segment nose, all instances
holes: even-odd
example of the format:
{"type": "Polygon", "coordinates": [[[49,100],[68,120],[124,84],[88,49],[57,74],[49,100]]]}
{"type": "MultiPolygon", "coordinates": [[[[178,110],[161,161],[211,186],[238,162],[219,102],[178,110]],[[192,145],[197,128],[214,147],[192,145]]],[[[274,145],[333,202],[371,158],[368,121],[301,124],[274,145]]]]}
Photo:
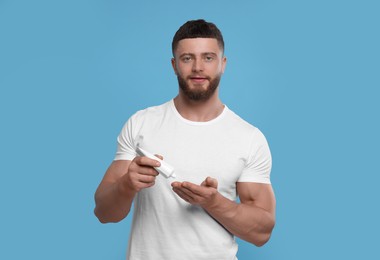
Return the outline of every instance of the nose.
{"type": "Polygon", "coordinates": [[[203,71],[203,64],[202,59],[194,59],[193,65],[192,69],[194,72],[203,71]]]}

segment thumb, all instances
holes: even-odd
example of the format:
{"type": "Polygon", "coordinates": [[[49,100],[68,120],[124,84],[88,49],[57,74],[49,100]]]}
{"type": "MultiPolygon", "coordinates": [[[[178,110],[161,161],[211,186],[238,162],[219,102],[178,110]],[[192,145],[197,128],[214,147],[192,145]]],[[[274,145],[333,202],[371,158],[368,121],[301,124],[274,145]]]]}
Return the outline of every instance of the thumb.
{"type": "Polygon", "coordinates": [[[158,154],[155,154],[156,157],[162,160],[163,160],[163,156],[158,154]]]}
{"type": "Polygon", "coordinates": [[[216,188],[218,187],[218,183],[217,179],[211,178],[212,177],[207,177],[205,181],[206,186],[207,186],[211,187],[216,188]]]}

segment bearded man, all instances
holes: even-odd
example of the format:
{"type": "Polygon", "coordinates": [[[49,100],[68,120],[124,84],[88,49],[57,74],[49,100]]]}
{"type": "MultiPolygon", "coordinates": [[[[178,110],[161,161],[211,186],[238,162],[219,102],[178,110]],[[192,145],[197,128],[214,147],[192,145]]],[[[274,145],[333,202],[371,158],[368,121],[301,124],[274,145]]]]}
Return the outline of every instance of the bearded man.
{"type": "Polygon", "coordinates": [[[221,101],[218,94],[220,79],[225,70],[227,60],[224,54],[224,41],[221,33],[215,24],[201,20],[191,20],[181,26],[174,36],[172,44],[173,57],[171,63],[178,80],[179,92],[175,98],[161,105],[152,107],[136,112],[125,124],[118,137],[118,144],[115,158],[106,172],[95,194],[96,207],[95,214],[102,223],[119,222],[129,214],[133,202],[134,212],[128,248],[127,259],[134,260],[150,260],[154,259],[177,260],[236,259],[238,247],[234,235],[257,246],[265,244],[269,239],[275,224],[275,198],[270,179],[272,161],[268,143],[260,130],[238,116],[221,101]],[[162,159],[175,169],[175,180],[159,174],[157,170],[162,159]],[[157,159],[137,154],[138,146],[157,155],[157,159]]]}

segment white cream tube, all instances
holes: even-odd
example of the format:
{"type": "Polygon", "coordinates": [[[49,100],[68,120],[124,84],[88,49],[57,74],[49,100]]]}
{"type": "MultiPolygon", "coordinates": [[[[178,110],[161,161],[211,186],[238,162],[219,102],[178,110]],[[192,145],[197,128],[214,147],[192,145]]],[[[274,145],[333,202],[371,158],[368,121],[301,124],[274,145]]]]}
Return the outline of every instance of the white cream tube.
{"type": "Polygon", "coordinates": [[[156,170],[161,174],[167,178],[175,178],[176,176],[174,172],[174,168],[170,165],[156,156],[149,152],[143,149],[139,146],[137,146],[136,152],[141,156],[145,156],[152,159],[159,161],[161,165],[159,167],[155,167],[156,170]]]}

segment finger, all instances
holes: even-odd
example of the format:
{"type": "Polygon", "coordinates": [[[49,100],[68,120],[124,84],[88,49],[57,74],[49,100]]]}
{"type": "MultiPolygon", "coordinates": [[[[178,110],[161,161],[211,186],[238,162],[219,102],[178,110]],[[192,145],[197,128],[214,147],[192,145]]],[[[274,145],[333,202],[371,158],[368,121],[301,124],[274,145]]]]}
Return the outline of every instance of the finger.
{"type": "Polygon", "coordinates": [[[147,157],[135,157],[130,167],[130,170],[135,172],[139,174],[150,175],[157,176],[158,174],[154,167],[158,167],[156,166],[160,164],[159,163],[158,161],[151,159],[147,157]],[[156,161],[158,164],[155,164],[156,161]]]}
{"type": "Polygon", "coordinates": [[[135,166],[131,168],[131,171],[137,173],[139,175],[144,175],[157,176],[159,174],[155,168],[151,167],[143,166],[136,164],[135,166]]]}
{"type": "Polygon", "coordinates": [[[192,197],[187,194],[182,190],[184,189],[178,188],[173,188],[173,190],[179,197],[188,202],[192,201],[192,197]]]}
{"type": "Polygon", "coordinates": [[[207,177],[205,181],[207,186],[215,188],[217,188],[218,184],[218,183],[217,179],[215,179],[211,177],[207,177]]]}
{"type": "Polygon", "coordinates": [[[187,194],[185,195],[192,198],[196,196],[196,194],[189,189],[183,187],[179,187],[176,189],[182,193],[183,194],[187,194]]]}
{"type": "Polygon", "coordinates": [[[162,160],[163,160],[163,156],[156,154],[155,155],[155,156],[162,160]]]}
{"type": "Polygon", "coordinates": [[[217,189],[218,185],[217,179],[211,178],[212,177],[207,177],[201,184],[201,186],[206,187],[211,187],[217,189]]]}
{"type": "Polygon", "coordinates": [[[205,187],[203,186],[198,185],[188,182],[183,182],[181,187],[185,190],[194,194],[195,195],[204,196],[206,192],[205,187]]]}
{"type": "Polygon", "coordinates": [[[204,199],[204,195],[206,194],[198,194],[189,189],[182,187],[181,188],[177,188],[185,198],[186,197],[190,203],[198,203],[204,199]]]}
{"type": "Polygon", "coordinates": [[[158,176],[159,174],[159,173],[155,168],[149,167],[141,167],[142,171],[138,173],[145,175],[158,176]]]}
{"type": "Polygon", "coordinates": [[[177,188],[181,187],[182,183],[177,181],[173,181],[171,184],[171,185],[173,188],[177,188]]]}
{"type": "Polygon", "coordinates": [[[141,175],[138,177],[138,181],[144,183],[148,184],[150,183],[154,183],[155,181],[156,176],[155,178],[155,176],[147,175],[141,175]]]}
{"type": "Polygon", "coordinates": [[[152,159],[144,156],[137,156],[139,157],[135,157],[134,161],[139,165],[143,166],[158,167],[160,166],[160,162],[157,160],[152,159]]]}
{"type": "Polygon", "coordinates": [[[142,189],[148,188],[153,186],[155,183],[155,182],[146,183],[142,182],[138,182],[136,185],[138,191],[140,191],[142,189]]]}

